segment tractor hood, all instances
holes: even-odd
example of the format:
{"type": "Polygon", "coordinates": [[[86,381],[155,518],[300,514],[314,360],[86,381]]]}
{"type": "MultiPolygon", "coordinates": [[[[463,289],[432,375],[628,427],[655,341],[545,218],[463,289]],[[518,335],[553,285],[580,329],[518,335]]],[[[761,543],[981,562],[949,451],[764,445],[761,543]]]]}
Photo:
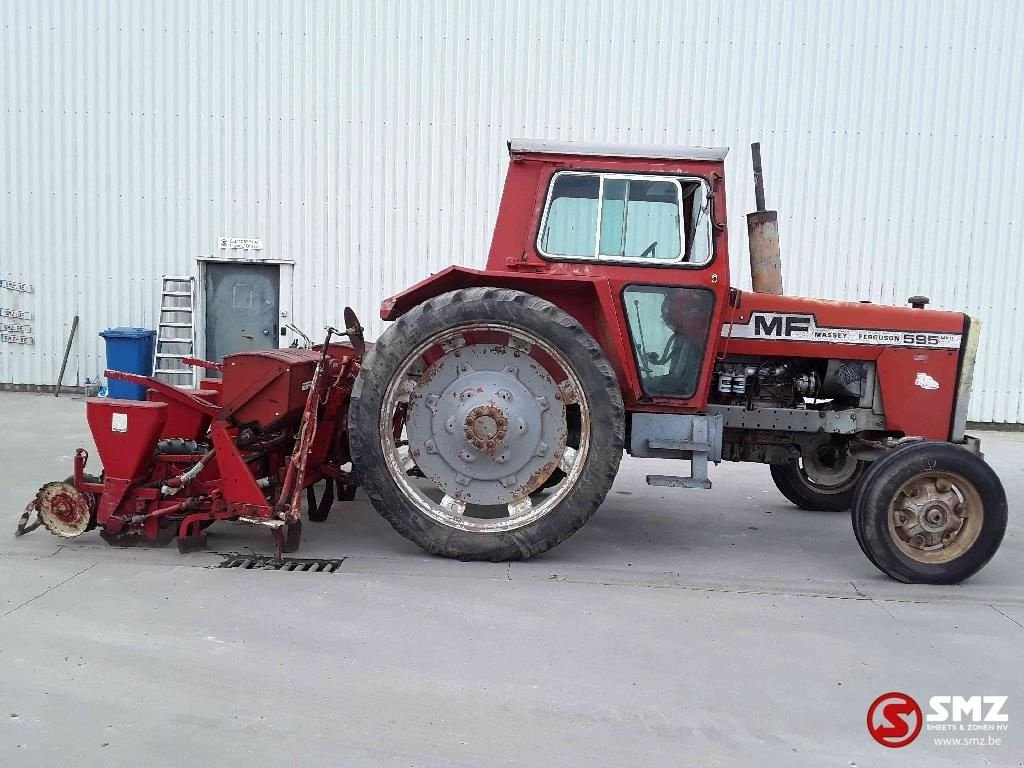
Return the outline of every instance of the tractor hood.
{"type": "Polygon", "coordinates": [[[958,312],[804,298],[760,293],[737,292],[723,319],[717,351],[719,356],[740,355],[874,361],[886,404],[885,411],[889,428],[910,435],[960,442],[964,437],[974,366],[980,334],[980,321],[958,312]]]}
{"type": "Polygon", "coordinates": [[[731,313],[727,312],[721,332],[723,339],[757,339],[816,344],[880,347],[910,347],[940,350],[959,350],[962,344],[966,316],[962,313],[891,306],[861,302],[847,302],[748,292],[736,292],[731,313]]]}

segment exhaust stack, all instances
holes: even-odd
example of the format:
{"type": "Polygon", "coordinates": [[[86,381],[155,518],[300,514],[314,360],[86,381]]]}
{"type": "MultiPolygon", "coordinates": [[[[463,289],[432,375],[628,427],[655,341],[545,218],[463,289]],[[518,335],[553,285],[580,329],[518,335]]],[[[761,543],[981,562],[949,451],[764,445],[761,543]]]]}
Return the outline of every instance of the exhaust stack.
{"type": "Polygon", "coordinates": [[[753,291],[774,294],[783,294],[783,285],[777,211],[765,209],[764,191],[760,143],[752,143],[751,148],[755,188],[756,211],[747,215],[748,238],[752,286],[753,291]]]}

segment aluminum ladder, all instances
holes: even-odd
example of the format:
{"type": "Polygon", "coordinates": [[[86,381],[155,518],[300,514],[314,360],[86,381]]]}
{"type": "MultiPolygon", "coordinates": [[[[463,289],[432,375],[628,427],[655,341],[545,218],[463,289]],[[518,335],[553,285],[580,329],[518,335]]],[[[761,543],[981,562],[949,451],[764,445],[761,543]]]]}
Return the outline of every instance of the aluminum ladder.
{"type": "Polygon", "coordinates": [[[195,356],[195,325],[194,321],[195,299],[195,277],[164,275],[162,278],[157,336],[154,355],[154,378],[179,387],[196,387],[196,370],[182,362],[184,358],[195,356]]]}

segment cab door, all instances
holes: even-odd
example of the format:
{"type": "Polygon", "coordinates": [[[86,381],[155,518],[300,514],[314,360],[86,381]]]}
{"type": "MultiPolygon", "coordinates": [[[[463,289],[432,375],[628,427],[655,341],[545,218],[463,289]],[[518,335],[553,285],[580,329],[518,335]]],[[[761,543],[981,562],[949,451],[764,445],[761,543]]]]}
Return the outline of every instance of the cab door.
{"type": "MultiPolygon", "coordinates": [[[[606,278],[618,303],[613,312],[625,337],[617,348],[626,376],[624,391],[627,409],[696,411],[705,408],[714,361],[715,337],[728,296],[727,260],[721,228],[715,228],[715,193],[708,178],[695,174],[643,174],[607,171],[573,171],[557,171],[552,176],[536,247],[543,260],[589,262],[588,275],[606,278]]],[[[719,209],[724,216],[724,199],[719,209]]]]}

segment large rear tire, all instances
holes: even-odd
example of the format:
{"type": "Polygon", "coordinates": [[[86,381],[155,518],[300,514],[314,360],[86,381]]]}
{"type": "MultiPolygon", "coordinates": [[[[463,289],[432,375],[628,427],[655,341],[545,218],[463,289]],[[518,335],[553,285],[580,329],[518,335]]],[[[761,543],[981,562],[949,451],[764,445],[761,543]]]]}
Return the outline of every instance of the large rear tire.
{"type": "Polygon", "coordinates": [[[520,560],[544,552],[568,538],[592,516],[612,486],[624,446],[624,410],[616,377],[597,343],[576,320],[549,302],[516,290],[470,287],[431,299],[400,318],[366,355],[352,394],[349,421],[353,463],[359,482],[380,514],[401,534],[428,552],[464,560],[520,560]],[[579,407],[582,425],[578,448],[568,443],[567,406],[579,407]],[[530,497],[560,469],[566,475],[541,497],[530,497]]]}
{"type": "Polygon", "coordinates": [[[953,444],[922,441],[895,450],[875,462],[856,492],[852,512],[853,528],[862,550],[879,569],[894,579],[907,583],[956,584],[973,575],[992,558],[1000,546],[1007,525],[1007,502],[1004,490],[996,474],[979,456],[953,444]]]}

